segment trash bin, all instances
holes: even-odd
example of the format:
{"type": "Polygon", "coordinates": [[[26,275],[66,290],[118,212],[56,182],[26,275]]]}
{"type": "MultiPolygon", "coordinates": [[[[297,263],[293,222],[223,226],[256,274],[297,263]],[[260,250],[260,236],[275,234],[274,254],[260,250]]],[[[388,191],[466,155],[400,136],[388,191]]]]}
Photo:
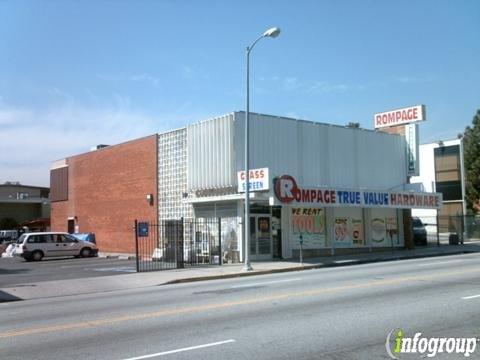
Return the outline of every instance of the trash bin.
{"type": "Polygon", "coordinates": [[[458,234],[450,234],[449,237],[449,245],[458,245],[459,243],[459,238],[458,234]]]}

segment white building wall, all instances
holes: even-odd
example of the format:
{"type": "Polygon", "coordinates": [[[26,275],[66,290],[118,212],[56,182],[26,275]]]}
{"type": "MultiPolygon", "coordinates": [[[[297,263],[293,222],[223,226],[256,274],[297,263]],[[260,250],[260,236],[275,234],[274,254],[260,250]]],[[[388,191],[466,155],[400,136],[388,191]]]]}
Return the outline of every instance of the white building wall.
{"type": "Polygon", "coordinates": [[[158,210],[159,220],[172,219],[189,218],[193,216],[193,209],[192,205],[184,202],[183,195],[187,190],[187,164],[186,129],[183,128],[158,135],[158,210]]]}
{"type": "MultiPolygon", "coordinates": [[[[339,188],[365,188],[383,190],[402,189],[406,177],[405,166],[405,150],[404,139],[400,136],[360,129],[354,129],[331,125],[258,114],[250,114],[250,168],[269,167],[271,177],[287,174],[294,176],[302,186],[329,186],[339,188]]],[[[188,190],[213,189],[237,186],[236,172],[244,169],[244,112],[238,112],[211,120],[187,126],[187,140],[188,190]]]]}

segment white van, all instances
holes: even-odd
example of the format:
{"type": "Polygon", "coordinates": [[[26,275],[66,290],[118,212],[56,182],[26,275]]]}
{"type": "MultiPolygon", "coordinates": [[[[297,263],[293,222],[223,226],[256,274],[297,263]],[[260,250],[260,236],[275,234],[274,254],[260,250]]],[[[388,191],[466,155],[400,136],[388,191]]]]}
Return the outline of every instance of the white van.
{"type": "Polygon", "coordinates": [[[44,257],[64,257],[68,256],[81,257],[89,257],[98,255],[98,250],[95,244],[85,241],[77,239],[69,233],[59,232],[37,232],[35,233],[26,233],[21,235],[16,244],[14,255],[21,257],[28,261],[39,261],[44,257]]]}

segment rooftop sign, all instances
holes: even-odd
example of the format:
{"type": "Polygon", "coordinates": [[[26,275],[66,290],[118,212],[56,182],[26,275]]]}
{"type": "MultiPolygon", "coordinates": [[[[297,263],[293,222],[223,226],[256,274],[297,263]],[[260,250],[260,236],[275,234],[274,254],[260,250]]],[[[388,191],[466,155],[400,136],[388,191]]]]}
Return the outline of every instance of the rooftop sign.
{"type": "Polygon", "coordinates": [[[425,105],[419,105],[385,112],[374,114],[374,119],[375,129],[394,126],[403,125],[407,124],[426,120],[426,114],[425,105]]]}

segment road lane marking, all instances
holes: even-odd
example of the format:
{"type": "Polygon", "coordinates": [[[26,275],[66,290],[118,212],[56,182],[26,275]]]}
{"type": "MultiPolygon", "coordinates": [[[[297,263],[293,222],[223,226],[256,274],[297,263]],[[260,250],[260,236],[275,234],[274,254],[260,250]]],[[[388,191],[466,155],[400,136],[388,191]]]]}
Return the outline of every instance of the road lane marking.
{"type": "Polygon", "coordinates": [[[472,296],[462,297],[463,300],[467,300],[476,298],[480,298],[480,295],[474,295],[472,296]]]}
{"type": "Polygon", "coordinates": [[[252,283],[239,285],[231,286],[231,288],[235,288],[252,287],[264,285],[280,283],[296,281],[298,281],[303,280],[300,278],[293,278],[295,279],[290,279],[278,280],[263,282],[252,283]]]}
{"type": "Polygon", "coordinates": [[[464,260],[452,260],[450,261],[436,262],[432,262],[421,264],[416,265],[420,267],[425,266],[431,266],[447,264],[453,263],[464,262],[464,260]]]}
{"type": "Polygon", "coordinates": [[[138,360],[156,357],[182,352],[200,349],[210,347],[222,345],[235,342],[234,338],[228,340],[206,344],[195,346],[178,349],[152,354],[136,357],[125,359],[123,360],[138,360]]]}
{"type": "Polygon", "coordinates": [[[173,308],[146,313],[139,313],[95,320],[81,322],[77,322],[39,327],[33,327],[0,332],[0,338],[6,338],[52,332],[91,328],[106,325],[111,325],[117,323],[144,320],[150,320],[154,318],[179,315],[224,309],[245,305],[259,304],[300,297],[313,296],[335,293],[347,290],[363,289],[387,285],[395,285],[412,281],[431,280],[437,279],[442,280],[446,278],[454,276],[480,272],[480,268],[468,270],[437,272],[430,275],[420,275],[369,281],[365,283],[355,283],[329,288],[317,288],[310,290],[290,292],[261,297],[257,295],[254,297],[220,303],[213,303],[181,308],[173,308]]]}

